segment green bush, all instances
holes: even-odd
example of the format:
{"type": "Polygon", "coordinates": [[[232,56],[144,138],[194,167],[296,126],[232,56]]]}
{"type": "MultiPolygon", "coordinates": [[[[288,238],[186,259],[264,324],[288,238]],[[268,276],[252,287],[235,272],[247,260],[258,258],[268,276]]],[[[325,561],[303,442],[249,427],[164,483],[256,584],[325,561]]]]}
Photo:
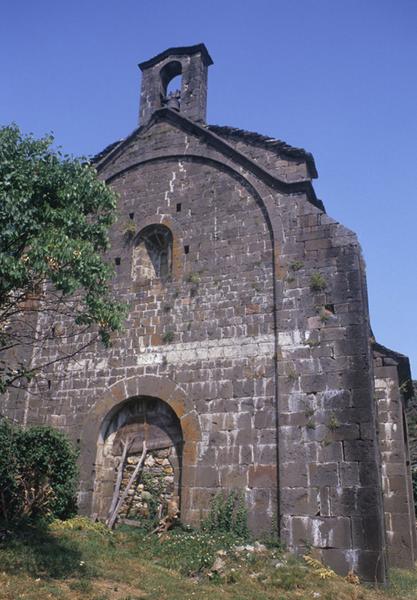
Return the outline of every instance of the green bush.
{"type": "Polygon", "coordinates": [[[203,531],[230,533],[246,540],[249,536],[249,531],[247,521],[247,511],[242,493],[235,491],[231,491],[225,495],[222,491],[212,498],[208,515],[202,524],[203,531]]]}
{"type": "Polygon", "coordinates": [[[7,521],[12,507],[17,501],[18,493],[17,466],[17,457],[15,453],[16,439],[16,429],[5,419],[0,419],[0,519],[7,521]]]}
{"type": "Polygon", "coordinates": [[[65,519],[75,514],[76,510],[75,496],[77,479],[76,453],[69,441],[63,434],[50,427],[44,426],[36,426],[25,429],[16,426],[2,418],[0,422],[0,520],[6,522],[49,520],[55,518],[65,519]]]}

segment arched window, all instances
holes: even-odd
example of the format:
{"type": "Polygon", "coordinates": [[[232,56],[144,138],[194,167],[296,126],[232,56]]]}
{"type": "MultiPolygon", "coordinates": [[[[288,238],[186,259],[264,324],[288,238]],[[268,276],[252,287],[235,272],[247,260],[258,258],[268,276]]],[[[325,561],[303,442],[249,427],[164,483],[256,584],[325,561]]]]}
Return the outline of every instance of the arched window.
{"type": "Polygon", "coordinates": [[[182,66],[179,61],[171,61],[164,66],[160,71],[161,83],[161,106],[166,106],[178,110],[180,109],[181,95],[181,83],[182,66]]]}
{"type": "Polygon", "coordinates": [[[171,276],[172,266],[172,248],[173,240],[171,231],[163,225],[149,225],[142,230],[137,237],[133,253],[132,276],[133,280],[146,281],[150,281],[155,279],[166,280],[171,276]]]}

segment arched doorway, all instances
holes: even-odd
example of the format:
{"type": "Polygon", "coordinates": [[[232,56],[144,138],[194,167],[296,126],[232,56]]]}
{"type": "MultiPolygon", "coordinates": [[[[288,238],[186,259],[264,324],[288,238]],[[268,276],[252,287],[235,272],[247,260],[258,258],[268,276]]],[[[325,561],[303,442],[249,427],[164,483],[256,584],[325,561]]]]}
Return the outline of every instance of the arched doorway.
{"type": "Polygon", "coordinates": [[[83,419],[83,425],[80,435],[80,487],[78,497],[79,510],[81,514],[106,518],[111,503],[114,485],[115,457],[108,448],[107,433],[111,436],[112,422],[123,426],[123,419],[117,422],[117,415],[122,416],[120,410],[134,399],[141,398],[150,398],[169,407],[180,426],[183,442],[179,464],[178,483],[178,494],[180,498],[181,522],[196,526],[200,518],[200,511],[194,504],[192,495],[195,485],[198,456],[198,446],[201,441],[201,432],[199,419],[192,402],[181,387],[169,378],[150,375],[121,379],[110,386],[103,395],[99,396],[83,419]]]}
{"type": "Polygon", "coordinates": [[[143,442],[146,441],[147,454],[140,476],[132,487],[120,511],[120,518],[139,521],[156,522],[166,514],[169,503],[175,502],[180,508],[182,469],[183,436],[180,421],[171,407],[161,399],[149,396],[138,396],[129,399],[116,406],[104,419],[101,426],[99,449],[101,455],[98,462],[101,466],[99,476],[96,480],[96,491],[98,516],[104,518],[107,514],[114,492],[118,471],[122,473],[121,495],[142,454],[143,442]]]}

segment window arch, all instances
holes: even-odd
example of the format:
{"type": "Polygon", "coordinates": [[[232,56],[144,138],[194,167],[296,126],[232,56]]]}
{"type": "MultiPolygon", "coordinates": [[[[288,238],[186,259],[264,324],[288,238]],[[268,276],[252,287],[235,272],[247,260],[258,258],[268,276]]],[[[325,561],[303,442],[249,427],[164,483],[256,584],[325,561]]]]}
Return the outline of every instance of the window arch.
{"type": "Polygon", "coordinates": [[[172,269],[172,255],[173,237],[169,228],[163,225],[157,224],[149,225],[140,231],[137,237],[133,253],[132,272],[132,278],[143,282],[150,281],[157,279],[164,281],[171,277],[172,269]]]}

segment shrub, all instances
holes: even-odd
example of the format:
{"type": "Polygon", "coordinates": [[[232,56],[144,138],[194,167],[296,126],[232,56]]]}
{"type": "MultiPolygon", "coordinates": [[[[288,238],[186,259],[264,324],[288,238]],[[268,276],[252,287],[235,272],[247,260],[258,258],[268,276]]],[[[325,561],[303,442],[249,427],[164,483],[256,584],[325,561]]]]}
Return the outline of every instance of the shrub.
{"type": "Polygon", "coordinates": [[[202,529],[211,532],[216,532],[231,533],[241,538],[245,539],[249,537],[249,531],[247,521],[247,511],[242,493],[235,491],[230,491],[227,495],[222,492],[215,495],[211,500],[209,512],[206,518],[202,523],[202,529]]]}
{"type": "Polygon", "coordinates": [[[5,419],[0,419],[0,518],[8,522],[9,512],[11,507],[16,501],[18,494],[17,465],[17,458],[15,453],[16,439],[16,429],[5,419]]]}
{"type": "Polygon", "coordinates": [[[76,460],[77,454],[67,438],[61,433],[50,427],[38,426],[23,429],[13,425],[4,419],[0,419],[0,520],[13,522],[47,520],[54,518],[65,519],[75,514],[76,508],[75,498],[77,474],[76,460]]]}

